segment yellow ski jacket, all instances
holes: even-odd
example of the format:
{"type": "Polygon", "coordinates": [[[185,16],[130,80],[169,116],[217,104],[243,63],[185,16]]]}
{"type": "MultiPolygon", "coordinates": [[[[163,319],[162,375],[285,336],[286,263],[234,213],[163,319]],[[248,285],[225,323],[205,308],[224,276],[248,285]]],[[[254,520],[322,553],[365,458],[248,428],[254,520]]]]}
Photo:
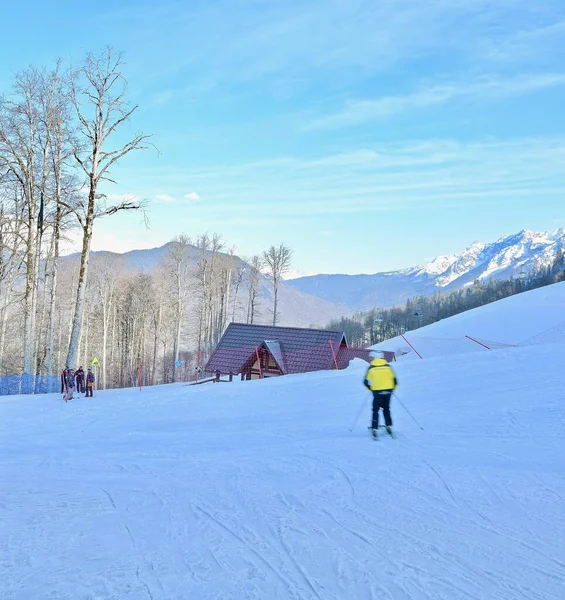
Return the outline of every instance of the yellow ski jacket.
{"type": "Polygon", "coordinates": [[[371,362],[366,374],[364,382],[365,386],[372,391],[383,391],[394,390],[397,385],[397,380],[394,372],[392,368],[386,360],[382,358],[374,358],[371,362]]]}

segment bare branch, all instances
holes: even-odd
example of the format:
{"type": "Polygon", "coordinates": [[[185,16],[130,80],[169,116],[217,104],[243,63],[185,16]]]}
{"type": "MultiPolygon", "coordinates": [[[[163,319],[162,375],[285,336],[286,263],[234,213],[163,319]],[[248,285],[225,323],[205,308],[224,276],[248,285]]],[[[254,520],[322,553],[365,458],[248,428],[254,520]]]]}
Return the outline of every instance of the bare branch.
{"type": "Polygon", "coordinates": [[[124,210],[139,210],[139,204],[131,202],[126,201],[108,208],[102,212],[97,215],[101,217],[114,214],[117,212],[124,210]]]}

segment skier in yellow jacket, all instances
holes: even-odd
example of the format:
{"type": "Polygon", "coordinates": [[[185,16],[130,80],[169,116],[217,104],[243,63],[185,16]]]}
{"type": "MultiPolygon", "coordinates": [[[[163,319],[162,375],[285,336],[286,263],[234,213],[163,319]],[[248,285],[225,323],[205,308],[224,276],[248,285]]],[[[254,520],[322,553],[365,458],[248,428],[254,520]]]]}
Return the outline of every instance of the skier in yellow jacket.
{"type": "Polygon", "coordinates": [[[377,438],[379,415],[379,409],[382,408],[385,422],[386,430],[388,434],[392,435],[392,421],[390,411],[390,403],[392,392],[397,386],[397,379],[394,370],[384,358],[382,352],[375,351],[373,355],[377,355],[372,359],[365,376],[364,384],[373,394],[373,403],[372,424],[370,428],[373,437],[377,438]]]}

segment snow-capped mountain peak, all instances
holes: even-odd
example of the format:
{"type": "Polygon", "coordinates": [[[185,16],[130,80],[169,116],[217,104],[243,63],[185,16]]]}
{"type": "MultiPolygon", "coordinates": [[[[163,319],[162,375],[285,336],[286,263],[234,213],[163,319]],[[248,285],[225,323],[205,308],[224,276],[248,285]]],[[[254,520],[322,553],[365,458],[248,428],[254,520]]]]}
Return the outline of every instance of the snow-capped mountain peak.
{"type": "Polygon", "coordinates": [[[525,229],[513,234],[504,235],[492,243],[474,242],[458,254],[443,255],[412,268],[370,275],[331,275],[304,277],[288,282],[301,290],[335,302],[339,302],[357,310],[364,310],[376,306],[389,306],[403,303],[412,296],[433,294],[438,291],[459,289],[479,280],[521,277],[533,270],[551,266],[559,250],[565,248],[565,226],[549,232],[539,232],[525,229]]]}
{"type": "Polygon", "coordinates": [[[439,264],[438,259],[417,268],[432,275],[434,269],[436,275],[434,283],[435,287],[446,287],[471,274],[473,278],[465,283],[478,279],[485,279],[490,277],[503,278],[551,264],[557,250],[561,245],[565,236],[565,228],[561,228],[554,232],[537,232],[524,229],[517,233],[503,236],[493,243],[474,242],[459,255],[449,255],[453,259],[443,271],[437,272],[436,268],[439,264]]]}

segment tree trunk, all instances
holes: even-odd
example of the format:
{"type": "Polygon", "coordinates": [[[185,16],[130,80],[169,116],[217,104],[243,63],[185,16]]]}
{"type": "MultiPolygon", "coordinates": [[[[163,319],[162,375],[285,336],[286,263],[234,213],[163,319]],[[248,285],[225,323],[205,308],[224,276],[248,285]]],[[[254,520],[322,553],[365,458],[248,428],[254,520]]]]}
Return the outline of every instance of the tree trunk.
{"type": "Polygon", "coordinates": [[[102,363],[101,367],[102,373],[102,389],[106,390],[107,384],[107,369],[106,365],[107,351],[107,341],[109,321],[109,315],[111,311],[111,306],[106,306],[106,302],[104,300],[102,308],[102,363]]]}
{"type": "Polygon", "coordinates": [[[89,194],[88,207],[85,223],[83,229],[83,240],[81,256],[81,260],[73,321],[69,349],[67,357],[67,363],[70,367],[75,363],[77,356],[84,309],[88,269],[90,254],[90,247],[92,235],[92,228],[94,219],[95,197],[95,180],[91,177],[89,194]]]}
{"type": "MultiPolygon", "coordinates": [[[[9,296],[7,293],[4,299],[4,304],[2,308],[0,320],[0,368],[4,363],[4,355],[5,339],[7,323],[8,311],[8,300],[9,296]]],[[[3,373],[0,369],[0,377],[3,373]]],[[[5,372],[4,375],[8,375],[5,372]]]]}
{"type": "Polygon", "coordinates": [[[48,346],[48,373],[50,377],[53,376],[54,350],[55,309],[55,301],[57,289],[58,262],[59,256],[59,233],[61,217],[61,208],[59,204],[57,206],[55,223],[53,235],[54,235],[54,245],[53,258],[50,277],[49,315],[48,346]]]}

